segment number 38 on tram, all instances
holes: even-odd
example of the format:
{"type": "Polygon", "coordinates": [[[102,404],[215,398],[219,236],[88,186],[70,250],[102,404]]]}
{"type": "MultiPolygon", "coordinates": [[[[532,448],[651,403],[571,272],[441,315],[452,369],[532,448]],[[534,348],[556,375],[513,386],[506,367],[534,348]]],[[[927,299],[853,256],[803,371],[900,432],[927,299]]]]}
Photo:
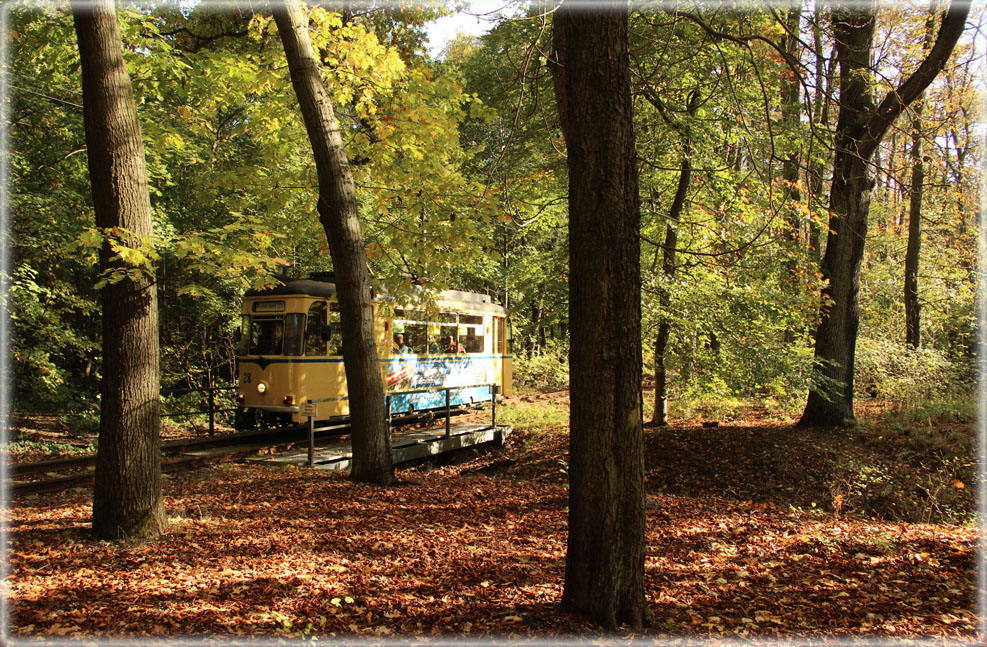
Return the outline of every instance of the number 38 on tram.
{"type": "MultiPolygon", "coordinates": [[[[244,299],[239,350],[236,428],[277,427],[303,423],[308,419],[299,414],[300,406],[309,400],[336,399],[318,404],[318,420],[342,419],[350,415],[343,359],[339,308],[332,279],[316,275],[308,279],[287,280],[272,289],[247,291],[244,299]]],[[[488,295],[455,290],[442,291],[436,300],[437,312],[411,307],[382,308],[376,300],[373,304],[375,334],[382,376],[391,399],[391,414],[445,407],[445,392],[436,390],[416,393],[400,393],[434,387],[464,387],[450,391],[450,404],[458,405],[491,400],[491,385],[497,385],[504,396],[512,392],[512,367],[506,309],[490,300],[488,295]]]]}

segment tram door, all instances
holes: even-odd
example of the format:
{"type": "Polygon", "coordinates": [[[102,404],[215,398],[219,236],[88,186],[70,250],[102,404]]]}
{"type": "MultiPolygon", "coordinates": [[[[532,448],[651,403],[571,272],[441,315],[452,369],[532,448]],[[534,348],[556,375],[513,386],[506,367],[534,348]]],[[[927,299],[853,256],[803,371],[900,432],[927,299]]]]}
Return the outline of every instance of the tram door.
{"type": "Polygon", "coordinates": [[[501,376],[500,374],[503,395],[508,396],[512,394],[513,390],[512,385],[513,375],[512,358],[508,355],[507,338],[507,331],[506,320],[502,317],[493,317],[493,331],[494,355],[499,357],[501,376]]]}

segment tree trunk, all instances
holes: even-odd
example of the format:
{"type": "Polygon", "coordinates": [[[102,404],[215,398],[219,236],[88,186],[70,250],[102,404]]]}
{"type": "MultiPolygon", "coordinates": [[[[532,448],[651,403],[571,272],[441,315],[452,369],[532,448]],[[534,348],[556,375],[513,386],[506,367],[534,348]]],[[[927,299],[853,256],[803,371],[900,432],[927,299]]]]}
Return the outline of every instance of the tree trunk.
{"type": "MultiPolygon", "coordinates": [[[[792,253],[797,254],[802,243],[802,216],[795,203],[800,200],[799,181],[799,138],[796,133],[800,127],[801,106],[800,97],[800,79],[793,68],[790,75],[783,80],[781,98],[783,127],[786,132],[787,147],[782,165],[783,192],[785,204],[786,236],[793,248],[792,253]]],[[[786,33],[781,45],[786,54],[790,66],[796,65],[799,59],[799,42],[801,7],[796,4],[787,11],[785,18],[786,33]]],[[[797,260],[790,262],[789,273],[794,284],[798,285],[797,260]]]]}
{"type": "MultiPolygon", "coordinates": [[[[159,356],[156,287],[153,274],[145,270],[138,279],[125,278],[102,289],[103,379],[101,389],[101,412],[93,498],[93,532],[102,539],[156,538],[167,526],[161,491],[159,439],[159,356]]],[[[81,60],[84,116],[89,172],[97,226],[105,232],[125,230],[120,242],[136,248],[152,235],[151,212],[141,134],[130,79],[122,57],[122,44],[113,0],[94,0],[71,3],[81,60]]],[[[105,242],[99,255],[102,272],[128,270],[105,242]]]]}
{"type": "Polygon", "coordinates": [[[799,426],[835,426],[853,420],[853,380],[856,338],[859,321],[858,293],[871,189],[875,186],[867,166],[882,138],[902,110],[919,96],[943,68],[965,24],[970,4],[955,1],[946,13],[935,44],[914,74],[887,95],[880,105],[875,108],[872,94],[873,76],[870,60],[875,24],[875,7],[874,3],[842,5],[833,10],[834,35],[840,67],[840,104],[835,143],[834,175],[830,195],[830,231],[821,268],[827,284],[823,291],[822,317],[816,334],[815,357],[815,379],[799,426]]]}
{"type": "MultiPolygon", "coordinates": [[[[662,271],[668,281],[673,279],[676,267],[677,229],[691,180],[692,167],[691,162],[692,144],[691,123],[687,122],[682,128],[683,140],[683,155],[677,187],[668,216],[668,220],[662,254],[662,271]]],[[[655,390],[652,426],[667,426],[667,388],[666,355],[670,332],[670,324],[668,313],[671,304],[667,287],[662,287],[659,292],[660,320],[655,342],[655,390]]],[[[687,111],[689,118],[694,117],[699,104],[699,88],[690,95],[687,111]]]]}
{"type": "Polygon", "coordinates": [[[386,485],[395,481],[388,427],[384,409],[384,389],[374,336],[371,288],[362,233],[358,218],[354,184],[330,99],[323,84],[308,33],[308,20],[296,0],[272,0],[271,7],[285,51],[290,75],[313,150],[319,181],[318,213],[327,237],[334,268],[342,331],[342,345],[352,424],[353,454],[352,479],[386,485]]]}
{"type": "MultiPolygon", "coordinates": [[[[814,47],[816,51],[816,93],[813,114],[816,121],[814,128],[821,130],[828,130],[832,66],[836,59],[835,50],[828,63],[823,52],[821,18],[821,11],[818,4],[814,11],[813,29],[814,47]]],[[[809,190],[812,200],[821,204],[826,164],[818,161],[814,155],[809,164],[809,190]]],[[[809,226],[809,242],[810,254],[817,265],[821,263],[822,249],[822,227],[814,219],[809,226]]]]}
{"type": "MultiPolygon", "coordinates": [[[[801,291],[802,282],[799,269],[806,237],[803,231],[803,217],[798,205],[802,195],[799,188],[800,172],[800,140],[799,133],[801,126],[800,76],[796,72],[800,54],[800,34],[801,8],[800,3],[792,6],[785,15],[785,36],[780,44],[786,55],[786,64],[792,69],[783,71],[787,75],[782,82],[781,93],[782,127],[785,133],[784,142],[785,155],[782,164],[784,228],[784,237],[787,241],[789,258],[786,262],[785,272],[788,289],[795,293],[801,291]]],[[[784,330],[783,343],[789,346],[796,338],[796,330],[789,326],[784,330]]],[[[807,326],[803,326],[801,333],[803,337],[807,326]]]]}
{"type": "MultiPolygon", "coordinates": [[[[919,96],[913,109],[912,128],[912,147],[910,153],[912,168],[909,209],[909,224],[905,262],[904,299],[906,326],[906,344],[914,349],[920,346],[920,306],[918,290],[918,277],[921,249],[922,203],[925,173],[922,152],[922,127],[923,95],[919,96]]],[[[931,48],[934,34],[935,14],[934,9],[931,5],[925,25],[925,35],[923,51],[927,53],[931,48]]]]}
{"type": "Polygon", "coordinates": [[[570,421],[570,495],[568,544],[562,610],[584,616],[610,630],[624,624],[638,629],[648,623],[644,591],[644,532],[645,528],[641,402],[640,271],[640,216],[629,68],[627,3],[609,2],[587,9],[566,1],[554,16],[555,86],[568,154],[569,180],[570,308],[570,386],[572,394],[570,421]]]}

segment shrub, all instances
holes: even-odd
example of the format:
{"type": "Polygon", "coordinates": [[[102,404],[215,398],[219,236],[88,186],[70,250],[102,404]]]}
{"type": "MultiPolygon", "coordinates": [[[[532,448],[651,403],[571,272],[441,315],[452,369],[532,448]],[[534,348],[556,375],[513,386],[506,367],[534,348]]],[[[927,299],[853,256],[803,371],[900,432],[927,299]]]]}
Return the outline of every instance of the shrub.
{"type": "Polygon", "coordinates": [[[961,523],[968,520],[972,508],[971,489],[974,472],[972,460],[958,457],[931,460],[918,468],[844,456],[834,466],[829,486],[834,511],[850,513],[890,520],[924,523],[961,523]]]}
{"type": "Polygon", "coordinates": [[[933,348],[911,348],[904,344],[884,339],[880,340],[861,338],[857,341],[855,385],[859,396],[876,395],[883,398],[904,401],[919,401],[945,394],[968,390],[972,385],[973,376],[967,367],[955,365],[941,350],[933,348]]]}
{"type": "Polygon", "coordinates": [[[535,353],[520,352],[514,356],[513,372],[515,385],[519,388],[537,389],[542,390],[567,388],[569,383],[569,373],[568,350],[565,343],[555,340],[550,340],[547,345],[541,352],[535,353]]]}

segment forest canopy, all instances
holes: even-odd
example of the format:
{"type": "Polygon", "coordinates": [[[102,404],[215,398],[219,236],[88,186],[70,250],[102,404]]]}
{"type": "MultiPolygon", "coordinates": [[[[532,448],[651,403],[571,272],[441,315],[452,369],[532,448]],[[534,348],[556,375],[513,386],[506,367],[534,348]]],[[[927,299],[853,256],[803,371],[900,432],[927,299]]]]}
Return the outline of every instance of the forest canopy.
{"type": "MultiPolygon", "coordinates": [[[[92,422],[101,375],[98,289],[127,275],[99,274],[96,253],[106,239],[133,271],[154,267],[159,297],[162,383],[199,383],[232,373],[241,296],[246,289],[333,268],[316,212],[317,179],[274,23],[266,9],[252,3],[165,3],[120,5],[119,18],[145,146],[154,234],[136,246],[122,244],[128,232],[99,230],[95,225],[86,169],[79,58],[70,12],[56,4],[8,8],[9,260],[5,281],[16,408],[58,410],[92,422]]],[[[799,408],[813,382],[813,332],[826,307],[820,263],[826,246],[840,90],[834,23],[829,8],[809,3],[788,8],[747,3],[711,7],[682,1],[631,13],[630,55],[641,204],[642,350],[646,375],[660,362],[676,410],[753,398],[781,407],[799,408]]],[[[353,172],[372,280],[398,296],[417,278],[438,289],[453,287],[489,293],[511,310],[518,380],[532,387],[567,381],[568,257],[566,151],[552,89],[551,15],[538,5],[520,7],[481,37],[458,37],[437,56],[428,54],[425,27],[452,7],[411,3],[309,8],[310,33],[337,113],[353,172]]],[[[976,257],[980,236],[982,146],[983,55],[973,44],[982,15],[975,13],[941,73],[889,128],[871,157],[872,189],[860,284],[855,386],[859,394],[908,399],[967,392],[974,382],[976,257]],[[921,217],[921,254],[917,263],[918,344],[907,339],[905,275],[911,221],[921,217]],[[919,211],[912,207],[917,158],[923,163],[919,211]]],[[[914,72],[924,56],[929,8],[882,6],[877,14],[871,70],[878,102],[914,72]]]]}

